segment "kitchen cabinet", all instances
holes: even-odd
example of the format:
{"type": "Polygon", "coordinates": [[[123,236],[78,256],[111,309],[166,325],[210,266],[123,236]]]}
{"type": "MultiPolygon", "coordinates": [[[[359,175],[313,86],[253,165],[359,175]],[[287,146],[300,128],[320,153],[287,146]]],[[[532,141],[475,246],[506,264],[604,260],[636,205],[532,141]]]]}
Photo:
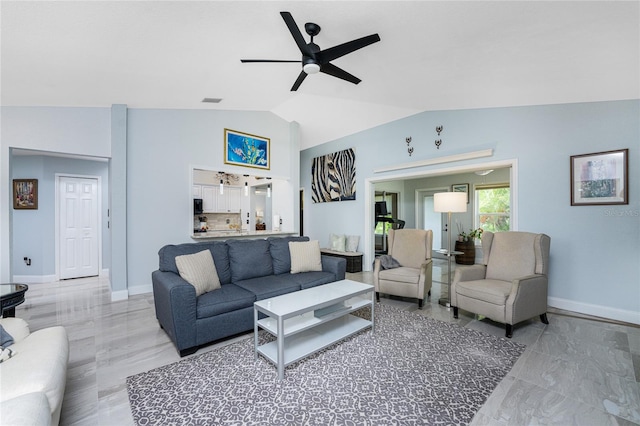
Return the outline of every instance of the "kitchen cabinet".
{"type": "Polygon", "coordinates": [[[219,194],[219,188],[215,186],[209,185],[202,185],[203,212],[206,213],[210,213],[217,212],[217,197],[219,194]]]}
{"type": "Polygon", "coordinates": [[[223,212],[236,213],[240,212],[241,208],[241,204],[242,190],[240,187],[236,187],[224,186],[224,194],[219,194],[219,191],[216,195],[217,207],[216,205],[217,212],[223,212]]]}
{"type": "Polygon", "coordinates": [[[203,202],[203,213],[238,213],[241,211],[242,199],[242,188],[236,187],[225,186],[223,195],[219,193],[219,185],[193,185],[193,198],[202,198],[203,202]]]}

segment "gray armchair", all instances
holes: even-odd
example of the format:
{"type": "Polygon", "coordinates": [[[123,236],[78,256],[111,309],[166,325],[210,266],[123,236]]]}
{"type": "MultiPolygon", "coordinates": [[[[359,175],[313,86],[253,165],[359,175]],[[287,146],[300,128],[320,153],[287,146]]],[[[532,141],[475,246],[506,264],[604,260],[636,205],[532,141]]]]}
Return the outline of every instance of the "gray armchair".
{"type": "Polygon", "coordinates": [[[458,318],[458,308],[476,313],[506,325],[506,337],[512,337],[513,325],[538,315],[543,323],[548,324],[547,311],[548,268],[549,262],[550,237],[544,234],[537,234],[525,232],[502,232],[496,233],[484,232],[482,238],[483,263],[473,265],[456,267],[451,290],[451,305],[453,309],[454,318],[458,318]]]}
{"type": "Polygon", "coordinates": [[[376,295],[378,302],[380,293],[418,299],[418,304],[421,309],[424,300],[430,292],[432,284],[432,250],[433,232],[429,230],[409,229],[390,229],[388,236],[388,254],[398,261],[400,267],[389,269],[383,269],[379,258],[374,261],[374,283],[376,295]]]}

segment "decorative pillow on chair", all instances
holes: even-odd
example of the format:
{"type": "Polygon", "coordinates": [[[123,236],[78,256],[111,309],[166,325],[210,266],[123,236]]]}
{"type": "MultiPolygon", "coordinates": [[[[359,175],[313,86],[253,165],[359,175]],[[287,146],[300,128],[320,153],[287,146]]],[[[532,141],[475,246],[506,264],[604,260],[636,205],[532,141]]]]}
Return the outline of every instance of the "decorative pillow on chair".
{"type": "Polygon", "coordinates": [[[291,259],[291,274],[313,271],[322,271],[322,266],[319,242],[316,239],[311,241],[301,242],[289,242],[289,247],[291,259]]]}
{"type": "Polygon", "coordinates": [[[330,237],[330,249],[336,251],[341,252],[345,252],[345,244],[346,242],[345,235],[341,235],[331,234],[330,237]]]}
{"type": "Polygon", "coordinates": [[[180,276],[195,288],[197,296],[221,287],[220,282],[215,265],[210,251],[207,249],[195,254],[176,256],[175,260],[180,276]]]}
{"type": "Polygon", "coordinates": [[[356,235],[348,235],[350,236],[346,236],[346,243],[345,248],[346,252],[356,252],[358,251],[359,239],[360,237],[356,235]]]}

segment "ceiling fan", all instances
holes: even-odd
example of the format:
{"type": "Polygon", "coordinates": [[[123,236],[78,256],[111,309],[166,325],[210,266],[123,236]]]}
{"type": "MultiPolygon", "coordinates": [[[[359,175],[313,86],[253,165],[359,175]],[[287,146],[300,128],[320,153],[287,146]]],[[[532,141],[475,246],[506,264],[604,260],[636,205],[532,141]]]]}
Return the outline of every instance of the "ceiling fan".
{"type": "Polygon", "coordinates": [[[284,11],[280,13],[302,54],[302,60],[247,59],[241,59],[241,63],[272,62],[285,62],[302,63],[302,70],[292,87],[290,91],[296,91],[304,80],[308,74],[314,74],[320,72],[342,79],[357,85],[361,80],[329,62],[333,60],[381,40],[378,34],[374,34],[347,42],[327,49],[321,50],[319,46],[313,42],[314,36],[318,35],[321,29],[319,25],[310,22],[305,24],[305,31],[311,38],[309,43],[306,43],[295,21],[290,13],[284,11]]]}

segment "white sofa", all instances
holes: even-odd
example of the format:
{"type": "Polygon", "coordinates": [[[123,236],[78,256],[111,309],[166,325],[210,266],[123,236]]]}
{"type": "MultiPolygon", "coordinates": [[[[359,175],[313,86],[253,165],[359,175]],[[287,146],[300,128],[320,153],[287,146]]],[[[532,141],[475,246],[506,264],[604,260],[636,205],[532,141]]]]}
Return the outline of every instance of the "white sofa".
{"type": "Polygon", "coordinates": [[[28,325],[24,320],[17,318],[2,318],[0,324],[14,338],[14,343],[9,347],[15,352],[14,356],[0,363],[0,425],[58,425],[65,390],[69,351],[68,337],[65,329],[60,326],[50,327],[30,333],[28,325]]]}

